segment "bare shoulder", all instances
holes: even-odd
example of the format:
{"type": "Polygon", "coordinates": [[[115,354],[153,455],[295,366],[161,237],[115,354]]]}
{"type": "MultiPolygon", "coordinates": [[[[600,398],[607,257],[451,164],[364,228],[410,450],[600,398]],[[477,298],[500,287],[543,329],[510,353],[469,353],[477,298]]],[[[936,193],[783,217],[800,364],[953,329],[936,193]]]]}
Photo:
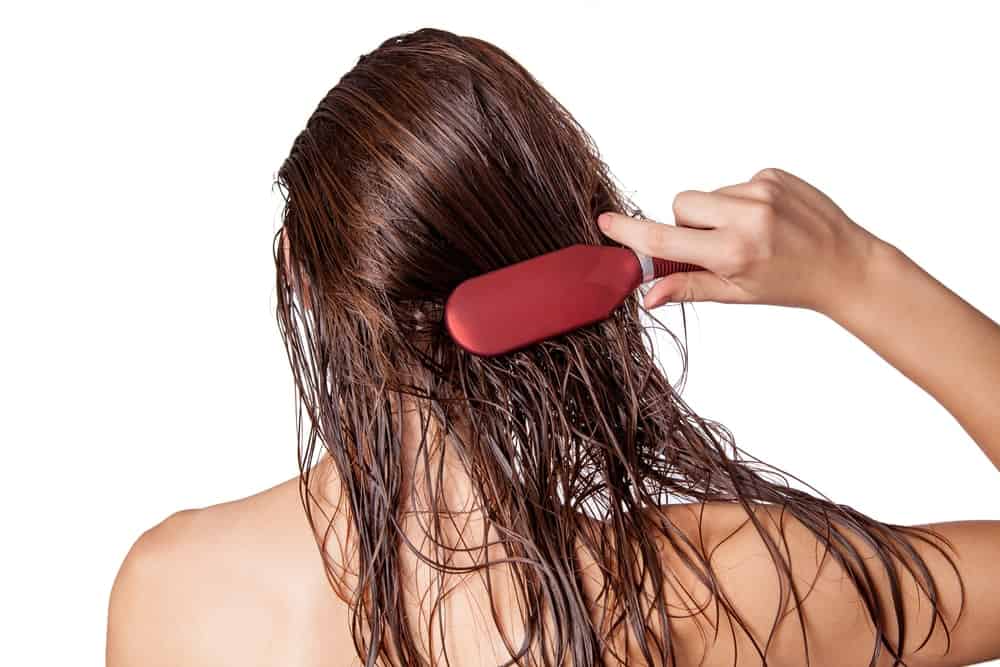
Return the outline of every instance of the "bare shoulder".
{"type": "Polygon", "coordinates": [[[299,501],[297,479],[293,479],[247,498],[204,508],[178,512],[141,534],[125,558],[112,588],[108,621],[107,666],[168,665],[276,664],[295,654],[297,664],[309,664],[306,654],[321,652],[319,626],[334,627],[339,623],[339,607],[326,580],[320,555],[299,501]]]}
{"type": "MultiPolygon", "coordinates": [[[[673,623],[675,634],[683,640],[688,658],[698,662],[704,653],[705,664],[762,664],[750,636],[762,647],[768,645],[768,665],[805,665],[806,645],[811,665],[868,665],[876,645],[874,629],[848,569],[825,549],[825,543],[808,527],[774,504],[695,503],[670,505],[652,510],[655,518],[667,518],[690,542],[691,548],[673,546],[664,537],[657,540],[665,564],[703,612],[673,623]],[[709,559],[725,602],[745,620],[746,628],[732,623],[715,604],[720,598],[683,563],[696,552],[709,559]],[[776,553],[760,531],[770,536],[781,551],[776,553]],[[793,584],[801,602],[790,595],[793,584]]],[[[1000,580],[990,571],[1000,554],[1000,521],[966,521],[925,525],[952,543],[954,562],[964,582],[966,598],[961,620],[962,586],[954,568],[940,552],[919,540],[910,541],[935,578],[948,633],[939,619],[931,633],[931,607],[927,594],[897,557],[892,557],[898,566],[900,599],[892,600],[888,573],[876,564],[876,547],[846,527],[840,533],[872,567],[870,573],[888,636],[895,644],[897,623],[901,617],[907,628],[903,659],[912,667],[941,667],[970,664],[1000,655],[1000,642],[994,630],[1000,626],[1000,580]]],[[[892,665],[888,652],[883,650],[879,665],[892,665]]]]}

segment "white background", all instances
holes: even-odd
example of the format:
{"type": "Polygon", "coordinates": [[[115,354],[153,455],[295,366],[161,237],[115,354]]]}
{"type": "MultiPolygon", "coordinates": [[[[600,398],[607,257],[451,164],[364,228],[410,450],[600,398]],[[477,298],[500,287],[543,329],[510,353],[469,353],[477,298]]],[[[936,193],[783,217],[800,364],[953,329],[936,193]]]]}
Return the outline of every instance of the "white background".
{"type": "MultiPolygon", "coordinates": [[[[3,445],[2,566],[4,664],[101,665],[109,588],[122,558],[139,533],[175,511],[246,496],[295,475],[293,388],[275,323],[271,246],[280,202],[271,182],[293,139],[326,91],[365,53],[389,36],[429,25],[492,40],[525,65],[587,127],[617,176],[649,217],[667,219],[675,192],[741,182],[763,167],[780,166],[818,185],[860,223],[904,250],[938,278],[996,320],[1000,315],[997,264],[1000,44],[989,5],[856,4],[706,5],[654,9],[644,4],[506,3],[494,12],[476,6],[335,4],[106,3],[21,3],[0,21],[3,303],[0,354],[0,441],[3,445]]],[[[912,523],[1000,516],[1000,475],[944,409],[854,338],[814,312],[774,308],[702,304],[690,331],[691,373],[685,396],[702,415],[725,422],[748,451],[805,479],[831,497],[887,521],[912,523]]]]}

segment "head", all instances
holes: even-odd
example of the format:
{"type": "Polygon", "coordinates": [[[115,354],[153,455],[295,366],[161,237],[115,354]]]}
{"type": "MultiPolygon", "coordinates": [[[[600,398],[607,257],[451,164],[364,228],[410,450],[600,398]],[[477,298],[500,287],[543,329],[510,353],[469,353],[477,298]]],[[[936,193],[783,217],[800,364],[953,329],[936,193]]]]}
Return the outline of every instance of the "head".
{"type": "MultiPolygon", "coordinates": [[[[525,628],[534,643],[543,624],[557,628],[554,656],[563,651],[578,664],[597,664],[595,636],[648,626],[650,606],[666,607],[635,586],[635,567],[659,572],[649,541],[655,531],[671,542],[681,539],[671,525],[644,510],[670,500],[778,503],[823,536],[838,517],[855,529],[882,536],[881,524],[768,476],[762,463],[743,460],[724,427],[697,416],[682,400],[651,354],[653,330],[671,333],[641,307],[638,293],[630,297],[606,320],[507,355],[482,359],[465,351],[448,338],[442,310],[450,291],[466,278],[576,243],[611,243],[595,226],[601,211],[641,214],[621,193],[585,129],[529,73],[502,50],[486,42],[437,30],[421,30],[389,39],[359,60],[321,100],[277,174],[285,205],[277,250],[278,316],[310,429],[300,448],[304,489],[319,444],[337,469],[355,535],[354,558],[366,574],[356,584],[353,600],[367,632],[357,632],[359,652],[371,662],[384,641],[409,665],[426,661],[398,608],[397,568],[404,509],[413,504],[406,478],[440,476],[429,453],[415,461],[403,452],[402,415],[408,406],[420,415],[422,446],[458,462],[469,475],[482,517],[498,529],[528,600],[539,605],[526,611],[525,628]],[[564,546],[571,543],[604,566],[606,598],[612,609],[601,628],[590,619],[575,585],[576,552],[564,546]],[[628,549],[639,562],[610,557],[628,549]]],[[[709,562],[692,562],[704,578],[713,578],[709,562]]],[[[663,657],[670,649],[668,639],[647,649],[663,657]]],[[[447,556],[432,551],[422,557],[443,562],[447,556]]]]}
{"type": "MultiPolygon", "coordinates": [[[[309,287],[323,303],[319,310],[345,342],[360,335],[373,373],[393,389],[412,380],[411,371],[432,370],[445,381],[455,381],[458,361],[475,364],[446,338],[441,309],[448,294],[463,279],[572,244],[608,242],[595,225],[598,213],[608,210],[635,212],[619,193],[589,137],[570,115],[532,76],[504,52],[485,42],[440,31],[425,30],[391,39],[359,61],[325,97],[298,138],[278,177],[288,196],[283,228],[288,251],[309,287]]],[[[614,325],[619,328],[637,325],[637,301],[631,299],[614,325]]],[[[607,343],[608,325],[592,328],[579,337],[607,343]]],[[[553,352],[562,342],[546,347],[553,352]]]]}

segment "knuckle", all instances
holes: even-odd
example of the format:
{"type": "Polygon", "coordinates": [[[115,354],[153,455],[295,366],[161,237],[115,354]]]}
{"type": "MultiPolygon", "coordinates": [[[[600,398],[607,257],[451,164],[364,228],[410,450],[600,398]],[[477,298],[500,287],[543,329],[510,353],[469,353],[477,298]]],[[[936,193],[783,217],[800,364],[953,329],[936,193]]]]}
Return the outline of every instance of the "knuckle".
{"type": "Polygon", "coordinates": [[[772,167],[759,170],[751,179],[751,181],[758,181],[763,180],[778,181],[780,178],[780,170],[772,167]]]}
{"type": "Polygon", "coordinates": [[[725,267],[725,273],[729,275],[736,275],[740,274],[746,269],[750,262],[749,251],[748,245],[744,242],[739,242],[731,245],[728,258],[725,267]]]}
{"type": "Polygon", "coordinates": [[[681,298],[680,300],[689,302],[697,300],[698,294],[694,284],[689,278],[684,284],[681,293],[681,298]]]}
{"type": "Polygon", "coordinates": [[[681,191],[674,196],[672,204],[672,210],[675,217],[679,217],[684,206],[690,196],[690,191],[681,191]]]}
{"type": "Polygon", "coordinates": [[[751,191],[758,200],[768,203],[776,203],[781,196],[782,192],[782,186],[775,181],[768,179],[761,179],[753,182],[751,191]]]}
{"type": "Polygon", "coordinates": [[[653,252],[659,254],[665,254],[668,250],[669,238],[670,230],[669,225],[663,223],[653,224],[650,229],[649,238],[649,244],[653,252]]]}
{"type": "Polygon", "coordinates": [[[750,232],[735,236],[730,243],[727,254],[727,270],[732,274],[742,273],[754,265],[760,260],[768,255],[770,244],[769,238],[758,232],[750,232]]]}

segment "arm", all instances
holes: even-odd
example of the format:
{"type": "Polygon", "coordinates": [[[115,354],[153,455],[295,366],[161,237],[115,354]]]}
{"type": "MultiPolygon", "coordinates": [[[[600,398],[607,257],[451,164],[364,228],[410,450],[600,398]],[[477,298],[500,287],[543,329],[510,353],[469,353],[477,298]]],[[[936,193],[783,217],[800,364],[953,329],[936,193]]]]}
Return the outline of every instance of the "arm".
{"type": "MultiPolygon", "coordinates": [[[[939,606],[950,633],[950,645],[939,618],[927,644],[917,650],[932,625],[931,604],[908,573],[901,576],[902,614],[908,628],[902,655],[908,667],[962,667],[1000,656],[1000,579],[994,574],[1000,540],[1000,521],[961,521],[934,524],[930,527],[953,543],[958,556],[955,560],[965,586],[965,607],[957,624],[962,592],[955,572],[939,552],[918,541],[914,543],[934,577],[938,589],[939,606]]],[[[824,547],[812,531],[775,505],[761,504],[753,508],[773,541],[786,549],[790,573],[804,595],[801,610],[805,618],[811,667],[838,667],[869,665],[876,635],[844,568],[832,558],[823,558],[824,547]]],[[[760,647],[767,643],[780,601],[778,593],[781,582],[766,544],[748,522],[749,514],[737,503],[675,504],[660,509],[714,565],[721,590],[741,615],[760,647]]],[[[661,548],[665,567],[697,604],[686,604],[687,595],[678,595],[674,602],[680,609],[671,629],[685,656],[678,664],[697,664],[705,651],[707,664],[761,665],[751,641],[712,604],[715,594],[684,565],[675,545],[664,543],[661,548]],[[712,633],[716,624],[723,628],[718,637],[706,644],[702,632],[712,633]]],[[[784,614],[768,652],[768,664],[777,667],[805,665],[806,647],[793,600],[789,597],[782,608],[784,614]]],[[[873,583],[879,599],[889,602],[890,583],[884,569],[875,568],[873,583]]],[[[849,530],[843,533],[865,559],[877,558],[871,546],[849,530]]],[[[894,647],[898,645],[893,605],[887,604],[883,623],[894,647]]],[[[879,667],[889,667],[892,662],[884,651],[879,667]]],[[[902,562],[894,558],[902,573],[902,562]]]]}
{"type": "Polygon", "coordinates": [[[258,629],[234,611],[261,607],[258,600],[248,602],[240,593],[252,589],[247,585],[230,589],[232,576],[248,558],[243,553],[236,557],[212,536],[224,534],[224,528],[211,520],[205,509],[179,511],[144,532],[130,549],[116,576],[110,595],[106,644],[106,667],[151,667],[183,665],[190,667],[218,664],[219,651],[227,652],[232,664],[247,664],[239,649],[254,646],[247,637],[261,636],[258,629]]]}
{"type": "MultiPolygon", "coordinates": [[[[880,242],[874,246],[870,270],[864,281],[867,288],[850,299],[831,303],[825,313],[853,334],[932,396],[953,415],[998,469],[1000,462],[1000,327],[943,285],[896,248],[880,242]]],[[[994,565],[1000,555],[1000,521],[957,521],[928,525],[953,543],[959,556],[957,562],[966,587],[966,619],[955,628],[950,664],[964,665],[1000,656],[1000,582],[994,565]]],[[[942,581],[948,617],[956,618],[961,594],[952,575],[944,575],[942,581]]],[[[907,613],[918,615],[929,606],[922,596],[912,595],[907,613]]],[[[922,555],[936,565],[935,573],[949,570],[939,555],[921,548],[922,555]]],[[[942,655],[945,649],[943,632],[934,638],[931,655],[942,655]]],[[[938,665],[922,651],[912,663],[913,667],[938,665]]],[[[917,627],[925,627],[929,619],[917,619],[917,627]]]]}
{"type": "Polygon", "coordinates": [[[106,645],[106,667],[150,666],[176,664],[191,664],[191,657],[178,650],[182,643],[176,639],[190,626],[189,617],[174,605],[175,596],[171,594],[180,568],[172,554],[179,530],[179,524],[186,520],[182,514],[171,517],[145,532],[131,548],[117,574],[110,596],[106,645]]]}
{"type": "Polygon", "coordinates": [[[789,173],[767,168],[748,182],[710,192],[682,191],[673,202],[677,226],[638,221],[616,214],[600,216],[605,233],[624,244],[656,256],[695,263],[710,270],[674,274],[659,281],[646,295],[647,308],[671,300],[769,304],[811,308],[839,323],[941,403],[953,415],[995,465],[1000,468],[1000,372],[1000,326],[945,287],[898,250],[855,224],[823,193],[789,173]]]}
{"type": "MultiPolygon", "coordinates": [[[[708,270],[674,274],[657,282],[644,297],[647,308],[672,300],[771,304],[813,309],[836,321],[934,397],[955,417],[995,465],[1000,468],[1000,370],[1000,327],[942,285],[897,249],[855,224],[827,196],[791,174],[768,168],[749,181],[710,192],[682,191],[673,202],[677,226],[657,224],[610,213],[599,218],[603,232],[613,239],[651,255],[697,264],[708,270]]],[[[1000,521],[958,521],[927,525],[952,543],[965,594],[965,605],[959,618],[962,589],[949,564],[926,545],[916,544],[940,589],[941,607],[951,632],[950,648],[939,624],[928,645],[916,650],[929,625],[929,601],[908,579],[901,612],[911,629],[903,655],[910,667],[951,667],[1000,657],[1000,581],[994,567],[1000,556],[1000,521]]],[[[863,627],[854,627],[859,602],[849,588],[831,587],[825,595],[805,604],[805,610],[817,635],[809,641],[815,647],[832,637],[838,638],[819,658],[819,664],[840,664],[846,654],[872,639],[863,627]]],[[[723,584],[754,624],[766,629],[774,614],[773,601],[763,599],[756,588],[747,589],[746,582],[767,582],[772,575],[765,546],[753,533],[721,550],[729,559],[723,584]]],[[[822,548],[807,530],[792,529],[790,549],[805,555],[822,548]]],[[[726,535],[733,522],[745,519],[738,508],[715,508],[715,529],[726,535]]],[[[807,557],[793,559],[796,579],[810,581],[815,573],[807,557]]],[[[798,664],[799,647],[791,646],[781,664],[798,664]]],[[[826,578],[837,582],[844,574],[834,569],[826,578]]],[[[888,581],[874,582],[885,598],[888,581]]],[[[862,554],[869,547],[856,543],[862,554]]]]}
{"type": "Polygon", "coordinates": [[[832,299],[824,313],[856,336],[907,377],[925,390],[952,414],[999,470],[1000,466],[1000,326],[951,291],[893,246],[878,242],[874,247],[865,282],[867,288],[847,299],[832,299]]]}

